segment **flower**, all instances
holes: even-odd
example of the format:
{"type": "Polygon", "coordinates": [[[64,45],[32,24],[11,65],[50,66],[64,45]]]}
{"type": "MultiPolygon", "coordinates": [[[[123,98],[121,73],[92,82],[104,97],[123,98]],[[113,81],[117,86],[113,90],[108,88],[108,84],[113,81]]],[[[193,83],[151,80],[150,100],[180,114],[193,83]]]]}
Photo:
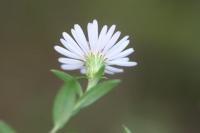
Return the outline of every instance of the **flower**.
{"type": "Polygon", "coordinates": [[[118,31],[114,33],[116,26],[117,25],[112,25],[109,29],[107,25],[104,25],[99,34],[98,31],[98,24],[97,20],[93,20],[93,22],[92,23],[88,23],[87,27],[88,39],[86,39],[86,37],[81,27],[77,24],[74,25],[74,28],[71,29],[72,36],[65,32],[63,32],[63,38],[60,39],[60,42],[63,44],[64,48],[60,46],[57,45],[54,47],[56,51],[64,56],[64,57],[59,58],[58,60],[61,64],[61,68],[64,70],[76,70],[80,69],[81,74],[86,74],[86,75],[91,78],[98,72],[102,65],[106,66],[105,67],[105,73],[110,74],[120,73],[124,71],[123,70],[122,68],[118,68],[115,66],[124,67],[131,67],[137,65],[137,63],[135,62],[129,61],[129,58],[127,56],[134,52],[134,49],[132,48],[125,49],[128,45],[130,41],[128,40],[129,36],[126,36],[122,38],[122,39],[118,41],[119,38],[121,33],[122,32],[118,31]]]}

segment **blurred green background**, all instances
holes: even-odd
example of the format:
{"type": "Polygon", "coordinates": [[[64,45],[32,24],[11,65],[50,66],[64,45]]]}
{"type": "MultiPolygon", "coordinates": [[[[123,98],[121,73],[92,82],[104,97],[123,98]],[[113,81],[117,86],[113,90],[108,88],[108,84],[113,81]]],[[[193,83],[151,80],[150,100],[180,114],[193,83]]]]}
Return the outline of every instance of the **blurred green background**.
{"type": "MultiPolygon", "coordinates": [[[[126,69],[125,73],[113,76],[110,78],[121,78],[123,81],[118,88],[94,105],[84,110],[69,123],[60,133],[65,133],[70,131],[84,133],[121,133],[121,124],[126,124],[135,133],[200,133],[200,39],[199,35],[200,27],[200,0],[194,0],[101,0],[97,1],[93,0],[0,0],[0,118],[12,125],[19,133],[47,133],[52,126],[51,111],[53,99],[61,83],[58,79],[51,74],[49,70],[53,68],[59,69],[59,65],[57,61],[58,54],[53,50],[53,46],[58,43],[63,31],[69,32],[71,27],[76,23],[80,24],[86,30],[87,23],[93,19],[97,19],[101,26],[105,24],[111,25],[116,24],[118,30],[122,31],[122,35],[130,35],[131,42],[130,47],[134,47],[136,52],[130,57],[139,63],[138,67],[126,69]]],[[[76,72],[70,72],[73,74],[79,74],[76,72]]]]}

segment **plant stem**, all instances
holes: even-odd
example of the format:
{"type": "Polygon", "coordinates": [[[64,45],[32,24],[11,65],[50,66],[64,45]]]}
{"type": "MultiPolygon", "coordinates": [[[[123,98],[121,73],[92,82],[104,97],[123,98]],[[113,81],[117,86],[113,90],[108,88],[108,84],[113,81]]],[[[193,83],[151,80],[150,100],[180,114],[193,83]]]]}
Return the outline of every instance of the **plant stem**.
{"type": "Polygon", "coordinates": [[[97,84],[99,80],[98,78],[91,78],[93,79],[88,79],[88,84],[86,90],[87,92],[89,90],[97,84]]]}
{"type": "MultiPolygon", "coordinates": [[[[90,90],[90,89],[96,85],[98,85],[96,84],[100,81],[99,80],[98,78],[94,78],[92,79],[88,79],[88,84],[87,85],[86,92],[90,90]]],[[[76,115],[80,110],[81,108],[81,106],[79,102],[77,102],[74,107],[73,113],[72,116],[76,115]]]]}

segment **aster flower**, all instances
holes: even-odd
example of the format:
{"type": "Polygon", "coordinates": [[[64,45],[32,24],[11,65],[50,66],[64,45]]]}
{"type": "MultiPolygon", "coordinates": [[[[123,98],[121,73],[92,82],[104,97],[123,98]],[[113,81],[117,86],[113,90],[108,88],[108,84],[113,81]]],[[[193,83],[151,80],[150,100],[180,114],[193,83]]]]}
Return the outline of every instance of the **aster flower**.
{"type": "Polygon", "coordinates": [[[126,36],[119,40],[121,32],[119,31],[115,32],[116,25],[112,25],[109,29],[107,25],[103,26],[99,34],[98,28],[99,28],[97,20],[93,20],[93,22],[92,23],[88,23],[87,28],[88,40],[86,37],[80,25],[76,24],[75,23],[74,28],[71,29],[71,32],[72,36],[65,32],[63,32],[63,36],[60,40],[64,47],[59,46],[57,45],[54,47],[57,52],[64,56],[64,57],[59,58],[58,60],[61,64],[61,68],[64,70],[81,70],[79,71],[83,74],[87,74],[88,78],[93,78],[96,72],[97,73],[103,64],[105,67],[105,73],[110,74],[120,73],[124,70],[120,67],[131,67],[137,65],[137,63],[129,60],[128,56],[135,51],[131,48],[126,49],[130,41],[128,40],[129,36],[126,36]]]}

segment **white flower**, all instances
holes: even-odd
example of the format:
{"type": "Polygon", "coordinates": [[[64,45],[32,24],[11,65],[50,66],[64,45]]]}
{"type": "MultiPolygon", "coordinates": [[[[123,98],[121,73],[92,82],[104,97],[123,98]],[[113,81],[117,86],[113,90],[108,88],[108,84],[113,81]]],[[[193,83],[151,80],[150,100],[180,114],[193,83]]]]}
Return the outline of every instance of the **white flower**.
{"type": "Polygon", "coordinates": [[[86,74],[90,77],[93,74],[97,72],[102,65],[105,65],[105,73],[110,74],[119,73],[123,72],[123,68],[118,68],[115,66],[124,67],[131,67],[137,65],[137,63],[135,62],[129,61],[129,58],[127,56],[134,52],[134,48],[129,48],[125,50],[129,43],[128,36],[123,37],[119,42],[118,40],[119,38],[121,33],[122,32],[118,31],[114,33],[116,26],[117,25],[112,25],[109,29],[107,25],[104,25],[99,34],[98,29],[98,25],[97,20],[93,20],[93,22],[92,23],[88,23],[87,27],[88,39],[86,39],[86,37],[81,27],[77,24],[74,25],[74,30],[72,27],[71,31],[73,38],[67,33],[63,31],[63,38],[60,39],[60,42],[63,44],[64,48],[60,46],[55,45],[57,46],[54,47],[56,51],[64,56],[64,57],[59,58],[58,61],[62,64],[61,67],[64,70],[75,70],[80,69],[80,73],[86,74]]]}

